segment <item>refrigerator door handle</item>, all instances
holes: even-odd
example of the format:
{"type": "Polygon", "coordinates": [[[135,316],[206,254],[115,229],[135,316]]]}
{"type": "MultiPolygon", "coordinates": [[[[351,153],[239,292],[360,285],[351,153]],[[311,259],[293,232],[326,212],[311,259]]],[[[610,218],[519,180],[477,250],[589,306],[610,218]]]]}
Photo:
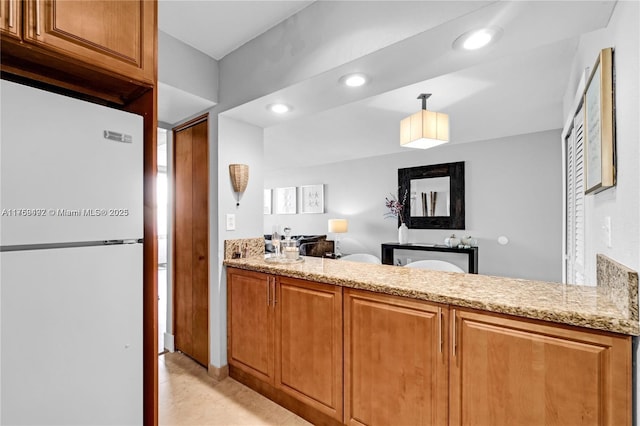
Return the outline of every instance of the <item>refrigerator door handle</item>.
{"type": "Polygon", "coordinates": [[[124,244],[124,240],[104,240],[104,245],[117,245],[124,244]]]}
{"type": "Polygon", "coordinates": [[[141,238],[142,239],[129,239],[123,240],[123,244],[140,244],[144,242],[145,241],[141,238]]]}
{"type": "Polygon", "coordinates": [[[144,243],[143,239],[118,239],[114,240],[104,240],[104,245],[116,245],[131,244],[135,244],[144,243]]]}

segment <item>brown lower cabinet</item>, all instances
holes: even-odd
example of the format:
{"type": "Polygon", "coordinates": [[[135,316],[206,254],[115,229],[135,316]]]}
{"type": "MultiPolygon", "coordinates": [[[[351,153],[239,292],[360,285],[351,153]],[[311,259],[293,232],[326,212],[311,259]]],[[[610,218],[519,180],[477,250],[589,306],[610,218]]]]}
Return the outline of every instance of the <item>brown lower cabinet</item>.
{"type": "Polygon", "coordinates": [[[631,425],[631,397],[632,393],[631,338],[615,334],[478,312],[456,309],[451,309],[453,319],[450,364],[450,424],[509,425],[631,425]]]}
{"type": "Polygon", "coordinates": [[[448,370],[445,323],[448,310],[439,305],[398,297],[348,289],[344,289],[345,347],[344,359],[345,369],[345,423],[351,425],[443,425],[447,424],[448,370]]]}
{"type": "Polygon", "coordinates": [[[296,412],[319,423],[326,423],[329,418],[341,423],[343,417],[342,314],[342,288],[331,285],[228,268],[227,276],[228,284],[228,360],[231,376],[241,380],[248,375],[258,379],[269,387],[262,386],[257,389],[296,412]],[[292,406],[290,401],[298,401],[309,409],[296,405],[292,406]],[[244,374],[236,375],[236,371],[244,374]]]}
{"type": "Polygon", "coordinates": [[[467,309],[401,297],[228,268],[228,356],[231,375],[316,424],[340,423],[356,425],[631,425],[632,393],[631,337],[617,334],[467,309]],[[344,411],[338,400],[344,395],[344,411]]]}
{"type": "Polygon", "coordinates": [[[271,299],[271,294],[276,292],[273,288],[274,277],[261,273],[233,269],[229,268],[227,275],[227,311],[228,319],[227,326],[228,330],[227,341],[229,366],[240,370],[269,384],[274,386],[275,354],[274,336],[275,332],[275,309],[271,299]]]}

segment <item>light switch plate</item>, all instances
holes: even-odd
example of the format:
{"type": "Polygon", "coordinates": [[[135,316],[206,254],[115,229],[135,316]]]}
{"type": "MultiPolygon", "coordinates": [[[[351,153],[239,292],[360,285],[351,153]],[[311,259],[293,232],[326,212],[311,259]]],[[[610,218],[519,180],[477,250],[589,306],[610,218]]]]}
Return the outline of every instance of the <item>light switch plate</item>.
{"type": "Polygon", "coordinates": [[[235,214],[226,214],[226,229],[227,231],[231,231],[235,230],[236,225],[235,224],[235,214]]]}
{"type": "Polygon", "coordinates": [[[607,215],[604,219],[604,224],[603,226],[605,243],[608,248],[612,248],[612,230],[611,217],[607,215]]]}

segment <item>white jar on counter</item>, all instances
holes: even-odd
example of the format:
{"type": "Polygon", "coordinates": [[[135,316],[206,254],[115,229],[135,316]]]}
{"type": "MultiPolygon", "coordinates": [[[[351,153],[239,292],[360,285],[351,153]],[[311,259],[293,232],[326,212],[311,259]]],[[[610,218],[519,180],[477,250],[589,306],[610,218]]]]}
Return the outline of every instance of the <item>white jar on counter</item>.
{"type": "Polygon", "coordinates": [[[286,259],[295,260],[299,258],[299,248],[297,244],[297,241],[288,239],[283,241],[282,242],[282,254],[286,259]]]}

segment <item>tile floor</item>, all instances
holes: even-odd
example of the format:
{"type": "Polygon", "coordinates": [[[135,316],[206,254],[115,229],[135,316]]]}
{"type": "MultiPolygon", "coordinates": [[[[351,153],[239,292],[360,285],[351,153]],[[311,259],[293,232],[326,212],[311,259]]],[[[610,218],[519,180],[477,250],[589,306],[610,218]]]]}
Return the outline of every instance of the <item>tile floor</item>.
{"type": "Polygon", "coordinates": [[[240,425],[279,425],[294,426],[311,425],[306,421],[229,377],[219,382],[208,376],[205,369],[181,353],[167,353],[159,356],[159,425],[182,425],[186,426],[223,425],[227,426],[240,425]]]}

